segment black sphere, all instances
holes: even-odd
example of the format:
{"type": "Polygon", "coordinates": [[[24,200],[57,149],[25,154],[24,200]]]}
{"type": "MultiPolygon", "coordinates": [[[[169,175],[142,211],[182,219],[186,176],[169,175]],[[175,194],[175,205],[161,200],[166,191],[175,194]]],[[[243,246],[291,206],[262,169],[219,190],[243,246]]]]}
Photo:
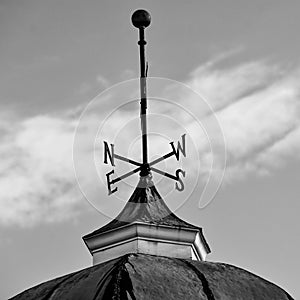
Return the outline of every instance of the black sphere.
{"type": "Polygon", "coordinates": [[[134,26],[138,28],[144,27],[148,27],[149,26],[151,21],[151,17],[149,13],[145,10],[139,9],[134,12],[131,19],[134,26]]]}

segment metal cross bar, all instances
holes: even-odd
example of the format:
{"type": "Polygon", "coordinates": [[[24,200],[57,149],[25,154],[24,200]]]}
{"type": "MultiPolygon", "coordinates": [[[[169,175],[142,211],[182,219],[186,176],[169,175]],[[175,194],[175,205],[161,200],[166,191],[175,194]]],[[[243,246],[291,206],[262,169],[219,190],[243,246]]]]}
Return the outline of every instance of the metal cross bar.
{"type": "Polygon", "coordinates": [[[161,157],[160,157],[153,161],[149,163],[149,167],[151,167],[151,166],[156,164],[163,160],[164,160],[172,156],[173,154],[174,156],[174,151],[172,151],[168,153],[161,157]]]}
{"type": "Polygon", "coordinates": [[[142,166],[141,166],[137,168],[127,173],[126,173],[123,175],[112,180],[111,183],[112,184],[113,184],[128,177],[137,172],[140,171],[142,166]]]}
{"type": "Polygon", "coordinates": [[[173,175],[166,172],[160,170],[156,168],[151,167],[151,170],[157,173],[172,179],[178,181],[179,179],[179,178],[173,175]]]}
{"type": "Polygon", "coordinates": [[[125,157],[121,156],[117,154],[114,154],[114,158],[130,163],[137,166],[142,166],[142,164],[131,159],[129,159],[125,157]]]}

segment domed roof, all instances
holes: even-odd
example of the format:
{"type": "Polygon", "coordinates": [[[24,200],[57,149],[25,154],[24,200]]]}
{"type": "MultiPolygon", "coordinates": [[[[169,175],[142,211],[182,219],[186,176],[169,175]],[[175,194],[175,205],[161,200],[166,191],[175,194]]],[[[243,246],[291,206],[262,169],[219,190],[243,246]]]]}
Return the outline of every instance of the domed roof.
{"type": "Polygon", "coordinates": [[[293,299],[284,290],[274,284],[240,268],[228,264],[188,260],[141,254],[128,254],[115,259],[41,284],[35,287],[31,288],[12,298],[12,300],[47,299],[57,300],[70,299],[74,300],[79,299],[91,300],[102,299],[120,299],[124,300],[141,299],[186,299],[209,300],[218,299],[227,300],[231,299],[250,300],[284,300],[293,299]]]}

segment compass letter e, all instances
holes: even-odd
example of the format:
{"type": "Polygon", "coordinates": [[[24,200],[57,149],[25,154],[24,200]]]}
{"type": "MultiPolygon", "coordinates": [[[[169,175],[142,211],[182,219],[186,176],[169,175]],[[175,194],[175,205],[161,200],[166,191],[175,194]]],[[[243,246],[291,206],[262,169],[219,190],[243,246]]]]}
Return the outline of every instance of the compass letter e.
{"type": "Polygon", "coordinates": [[[111,170],[110,172],[106,174],[107,182],[108,191],[108,195],[110,195],[115,192],[116,192],[118,188],[116,187],[112,190],[111,188],[112,184],[116,183],[113,181],[115,180],[111,180],[110,175],[114,174],[114,170],[111,170]]]}
{"type": "MultiPolygon", "coordinates": [[[[114,151],[114,145],[112,144],[110,144],[110,148],[106,141],[104,141],[104,163],[107,164],[108,164],[108,158],[109,160],[111,165],[114,166],[115,166],[114,161],[114,156],[115,158],[114,151]]],[[[110,172],[106,174],[107,184],[108,189],[108,193],[109,195],[117,191],[117,187],[116,187],[112,190],[111,186],[115,183],[110,177],[113,173],[114,175],[114,170],[111,170],[110,172]]]]}

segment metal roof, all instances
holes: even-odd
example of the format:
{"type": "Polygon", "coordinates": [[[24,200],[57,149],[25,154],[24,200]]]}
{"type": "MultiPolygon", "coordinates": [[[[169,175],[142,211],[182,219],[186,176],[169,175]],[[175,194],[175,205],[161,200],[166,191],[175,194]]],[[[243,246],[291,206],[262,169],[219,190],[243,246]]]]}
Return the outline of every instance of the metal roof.
{"type": "Polygon", "coordinates": [[[150,176],[145,177],[141,177],[139,182],[133,193],[123,209],[117,217],[106,225],[84,236],[83,239],[129,224],[135,222],[143,222],[156,225],[162,225],[178,227],[182,227],[201,230],[200,228],[182,220],[173,213],[170,210],[158,192],[152,181],[150,176]]]}
{"type": "Polygon", "coordinates": [[[27,290],[11,299],[12,300],[49,299],[53,300],[76,299],[94,300],[101,299],[117,299],[121,300],[142,299],[160,300],[162,299],[175,300],[185,299],[209,300],[220,299],[225,300],[229,299],[250,300],[289,300],[294,299],[282,289],[274,284],[263,279],[247,271],[228,264],[188,260],[141,254],[130,254],[50,281],[49,281],[27,290]]]}

